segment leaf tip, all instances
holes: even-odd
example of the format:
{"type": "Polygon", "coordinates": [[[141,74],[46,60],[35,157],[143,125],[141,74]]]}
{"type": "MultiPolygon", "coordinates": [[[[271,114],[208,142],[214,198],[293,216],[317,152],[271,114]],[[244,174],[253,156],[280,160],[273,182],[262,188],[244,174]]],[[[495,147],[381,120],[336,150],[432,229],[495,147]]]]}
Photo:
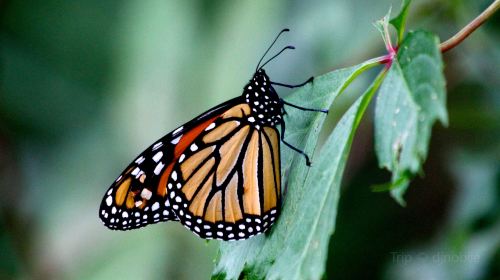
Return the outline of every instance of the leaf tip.
{"type": "Polygon", "coordinates": [[[213,280],[223,280],[227,279],[226,274],[225,272],[218,272],[220,273],[213,274],[211,278],[213,280]]]}
{"type": "Polygon", "coordinates": [[[405,30],[406,23],[406,19],[408,14],[409,7],[411,0],[402,0],[401,3],[401,9],[398,15],[390,20],[389,23],[397,30],[398,36],[398,44],[400,44],[403,39],[405,30]]]}
{"type": "Polygon", "coordinates": [[[390,192],[391,197],[402,207],[406,207],[406,202],[403,197],[406,192],[407,189],[409,184],[410,178],[406,177],[403,177],[398,180],[399,181],[394,183],[390,192]]]}

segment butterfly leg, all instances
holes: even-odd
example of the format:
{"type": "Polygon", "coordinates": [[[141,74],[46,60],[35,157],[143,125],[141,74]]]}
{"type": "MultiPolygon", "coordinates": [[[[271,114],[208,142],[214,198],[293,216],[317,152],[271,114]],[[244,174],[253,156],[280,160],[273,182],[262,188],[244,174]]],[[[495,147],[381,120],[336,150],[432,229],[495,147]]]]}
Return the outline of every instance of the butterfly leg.
{"type": "Polygon", "coordinates": [[[296,108],[300,110],[307,111],[320,112],[328,114],[329,110],[325,109],[315,109],[302,107],[285,101],[282,98],[281,101],[284,105],[287,105],[296,108]]]}
{"type": "Polygon", "coordinates": [[[282,132],[281,135],[281,141],[287,146],[298,153],[304,156],[306,160],[306,164],[307,166],[311,166],[311,162],[308,155],[303,151],[297,148],[285,141],[284,136],[285,138],[285,123],[283,120],[281,123],[282,132]]]}
{"type": "Polygon", "coordinates": [[[285,84],[276,82],[271,82],[272,86],[273,85],[281,86],[289,88],[294,88],[301,87],[313,81],[314,79],[314,77],[310,77],[308,80],[300,84],[294,85],[285,84]]]}
{"type": "Polygon", "coordinates": [[[282,107],[281,111],[282,109],[282,114],[285,115],[289,114],[288,113],[284,107],[283,105],[282,107]]]}

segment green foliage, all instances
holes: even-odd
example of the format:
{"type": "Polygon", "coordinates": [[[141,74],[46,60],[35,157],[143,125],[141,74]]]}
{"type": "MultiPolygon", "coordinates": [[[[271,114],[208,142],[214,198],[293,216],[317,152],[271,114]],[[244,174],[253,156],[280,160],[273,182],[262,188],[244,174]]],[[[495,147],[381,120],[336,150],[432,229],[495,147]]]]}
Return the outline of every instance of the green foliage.
{"type": "MultiPolygon", "coordinates": [[[[240,277],[247,279],[259,279],[265,277],[280,279],[317,279],[323,274],[329,238],[333,232],[336,213],[340,181],[353,135],[361,116],[366,108],[374,90],[370,90],[358,100],[344,116],[324,146],[319,157],[313,160],[313,166],[309,168],[305,164],[303,157],[284,147],[282,151],[284,174],[287,181],[282,184],[287,187],[282,214],[268,235],[261,235],[245,241],[222,243],[220,249],[220,256],[215,269],[214,278],[218,279],[222,277],[233,279],[240,277]]],[[[292,95],[287,101],[311,108],[328,108],[347,85],[361,72],[372,65],[368,62],[356,66],[331,72],[315,79],[312,85],[305,86],[292,95]]],[[[290,108],[287,115],[286,140],[304,148],[311,155],[318,139],[319,129],[325,118],[323,113],[306,113],[290,108]]]]}
{"type": "Polygon", "coordinates": [[[380,166],[392,171],[391,194],[400,204],[404,204],[403,195],[407,188],[411,178],[420,171],[423,163],[427,155],[432,126],[436,120],[440,120],[443,125],[447,123],[445,84],[443,73],[443,65],[439,48],[439,40],[435,35],[422,31],[409,33],[399,48],[398,54],[392,63],[385,80],[381,86],[375,111],[375,147],[380,166]]]}
{"type": "Polygon", "coordinates": [[[402,0],[401,9],[400,13],[395,17],[390,20],[390,24],[394,26],[396,28],[398,36],[398,42],[399,44],[403,40],[406,23],[406,20],[408,13],[411,0],[402,0]]]}
{"type": "MultiPolygon", "coordinates": [[[[284,177],[283,184],[286,188],[282,214],[269,234],[259,236],[242,242],[221,244],[219,258],[213,275],[214,279],[260,279],[265,277],[273,279],[318,279],[324,274],[329,240],[335,228],[340,183],[354,134],[362,116],[376,90],[382,84],[375,112],[375,143],[380,165],[392,171],[391,194],[400,204],[405,204],[402,197],[412,177],[419,171],[426,157],[432,126],[437,119],[446,124],[445,93],[442,62],[437,37],[427,32],[420,31],[409,33],[402,43],[388,70],[384,69],[375,80],[372,85],[351,107],[339,122],[310,168],[306,167],[303,157],[286,148],[282,149],[284,177]]],[[[338,70],[316,78],[313,84],[302,88],[289,98],[288,102],[311,108],[329,108],[335,99],[357,75],[375,64],[372,60],[354,67],[338,70]]],[[[286,120],[287,125],[286,140],[305,149],[308,154],[313,153],[325,115],[303,112],[290,108],[286,120]]],[[[375,25],[383,35],[388,50],[392,51],[388,29],[390,12],[375,25]]],[[[404,21],[408,2],[403,2],[403,12],[398,16],[397,25],[398,32],[404,29],[404,21]]]]}

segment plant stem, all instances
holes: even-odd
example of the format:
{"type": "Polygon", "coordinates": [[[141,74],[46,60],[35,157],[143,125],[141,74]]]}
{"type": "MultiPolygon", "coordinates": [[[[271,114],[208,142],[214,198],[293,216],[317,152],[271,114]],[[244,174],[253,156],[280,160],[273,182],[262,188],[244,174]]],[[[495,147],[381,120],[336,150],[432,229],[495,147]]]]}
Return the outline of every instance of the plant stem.
{"type": "Polygon", "coordinates": [[[384,55],[370,59],[365,62],[369,65],[369,69],[370,68],[377,65],[383,64],[387,64],[391,62],[395,53],[394,51],[394,54],[390,54],[384,55]]]}
{"type": "Polygon", "coordinates": [[[496,12],[500,7],[500,0],[495,0],[490,6],[477,17],[451,38],[444,42],[440,46],[441,52],[443,53],[453,48],[459,44],[480,26],[496,12]]]}

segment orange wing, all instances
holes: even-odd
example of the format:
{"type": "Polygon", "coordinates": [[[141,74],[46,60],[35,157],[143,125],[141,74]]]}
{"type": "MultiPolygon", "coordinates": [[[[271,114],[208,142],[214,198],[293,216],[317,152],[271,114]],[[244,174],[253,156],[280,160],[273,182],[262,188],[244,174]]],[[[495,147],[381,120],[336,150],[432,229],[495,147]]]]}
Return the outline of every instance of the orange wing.
{"type": "Polygon", "coordinates": [[[250,116],[250,107],[245,104],[241,104],[226,111],[205,129],[179,157],[174,166],[167,183],[169,192],[168,201],[182,224],[201,237],[228,240],[244,239],[267,230],[273,223],[279,213],[281,201],[280,179],[279,132],[273,127],[255,125],[250,116]]]}

